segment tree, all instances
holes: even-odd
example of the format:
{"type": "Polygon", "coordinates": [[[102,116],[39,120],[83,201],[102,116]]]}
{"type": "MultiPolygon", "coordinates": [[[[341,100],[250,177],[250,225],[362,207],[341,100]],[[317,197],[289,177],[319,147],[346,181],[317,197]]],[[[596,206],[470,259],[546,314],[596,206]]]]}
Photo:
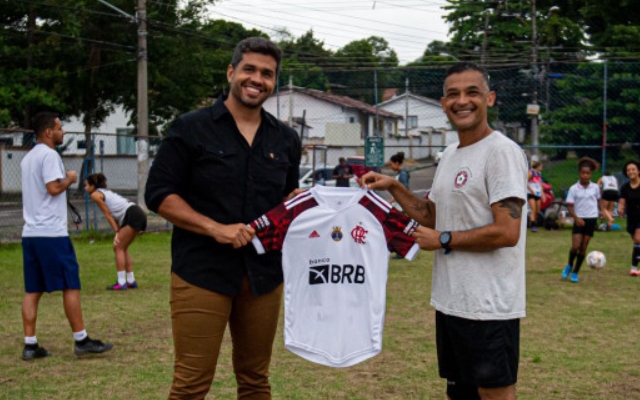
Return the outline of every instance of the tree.
{"type": "Polygon", "coordinates": [[[399,61],[395,50],[391,49],[387,41],[380,37],[372,36],[366,39],[352,41],[337,51],[334,57],[334,65],[329,75],[333,91],[352,97],[371,104],[375,103],[376,94],[372,89],[377,77],[377,85],[379,92],[384,88],[392,87],[394,82],[392,69],[398,66],[399,61]]]}
{"type": "Polygon", "coordinates": [[[0,2],[0,15],[2,15],[2,25],[0,33],[0,110],[0,126],[11,126],[18,125],[30,129],[33,113],[41,109],[64,109],[65,105],[61,99],[68,94],[68,89],[59,82],[65,77],[65,71],[58,68],[59,59],[54,56],[60,49],[61,44],[60,37],[49,37],[43,34],[55,21],[58,16],[55,9],[50,7],[40,14],[40,20],[37,25],[38,9],[31,1],[17,2],[0,2]]]}
{"type": "Polygon", "coordinates": [[[331,63],[332,52],[324,47],[324,42],[314,37],[313,31],[309,30],[304,34],[296,39],[290,36],[286,40],[281,40],[278,44],[283,53],[282,78],[286,83],[289,75],[293,76],[293,85],[321,90],[329,90],[329,78],[324,74],[323,69],[329,67],[331,63]]]}

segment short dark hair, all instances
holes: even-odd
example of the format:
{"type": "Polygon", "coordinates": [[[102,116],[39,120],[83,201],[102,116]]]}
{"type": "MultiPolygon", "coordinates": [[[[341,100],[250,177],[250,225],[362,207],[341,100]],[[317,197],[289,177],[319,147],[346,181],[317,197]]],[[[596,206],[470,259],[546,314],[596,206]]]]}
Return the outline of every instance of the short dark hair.
{"type": "Polygon", "coordinates": [[[455,64],[448,68],[446,72],[445,80],[451,75],[460,73],[468,71],[476,71],[481,73],[484,82],[490,91],[490,80],[488,72],[485,68],[473,62],[464,61],[455,64]]]}
{"type": "Polygon", "coordinates": [[[403,162],[405,157],[404,152],[398,152],[390,157],[390,160],[395,163],[402,164],[403,162]]]}
{"type": "Polygon", "coordinates": [[[239,42],[236,46],[232,56],[231,65],[235,69],[242,59],[245,53],[258,53],[269,56],[271,56],[277,61],[276,73],[279,72],[282,56],[281,51],[276,44],[263,37],[249,37],[239,42]]]}
{"type": "Polygon", "coordinates": [[[102,173],[95,173],[97,174],[92,174],[87,177],[87,182],[91,185],[96,187],[97,188],[103,188],[103,189],[107,187],[106,184],[107,180],[106,176],[102,173]]]}
{"type": "Polygon", "coordinates": [[[55,126],[55,120],[59,117],[57,113],[53,112],[39,112],[33,119],[33,129],[36,137],[40,137],[46,129],[53,129],[55,126]]]}

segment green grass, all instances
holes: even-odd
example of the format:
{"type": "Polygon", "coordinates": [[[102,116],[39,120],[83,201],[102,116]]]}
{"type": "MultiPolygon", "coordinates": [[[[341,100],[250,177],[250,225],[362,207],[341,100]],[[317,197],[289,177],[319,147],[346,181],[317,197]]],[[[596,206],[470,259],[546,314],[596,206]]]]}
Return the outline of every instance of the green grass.
{"type": "MultiPolygon", "coordinates": [[[[136,240],[131,248],[140,289],[121,293],[106,292],[105,287],[115,281],[115,270],[109,237],[91,242],[89,237],[74,240],[81,267],[84,316],[89,335],[115,342],[114,351],[94,358],[77,359],[73,354],[71,333],[62,309],[60,293],[44,295],[41,301],[38,325],[38,340],[54,354],[46,359],[25,362],[20,359],[23,338],[20,309],[23,294],[21,250],[19,245],[2,245],[0,252],[0,399],[166,399],[171,381],[173,356],[169,309],[170,234],[145,234],[136,240]]],[[[603,250],[609,259],[605,269],[596,271],[583,267],[579,285],[560,280],[560,271],[565,264],[570,244],[570,231],[529,233],[527,247],[527,318],[523,319],[518,400],[562,399],[567,400],[625,400],[640,397],[640,372],[638,368],[640,316],[637,299],[640,292],[640,279],[628,277],[631,241],[625,232],[596,232],[589,250],[603,250]]],[[[417,261],[391,260],[383,350],[381,354],[356,366],[344,369],[332,369],[307,362],[284,349],[281,330],[275,342],[271,373],[274,399],[403,399],[442,399],[446,383],[438,377],[434,339],[434,311],[429,305],[431,269],[431,254],[422,251],[417,261]]],[[[226,334],[216,376],[209,399],[235,399],[235,385],[230,362],[230,339],[226,334]]]]}

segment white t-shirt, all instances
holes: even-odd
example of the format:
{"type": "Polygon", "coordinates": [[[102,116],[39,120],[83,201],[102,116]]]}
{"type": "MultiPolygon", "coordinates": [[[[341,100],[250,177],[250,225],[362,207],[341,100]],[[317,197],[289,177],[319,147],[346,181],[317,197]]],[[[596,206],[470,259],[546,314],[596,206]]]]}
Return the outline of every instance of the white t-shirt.
{"type": "MultiPolygon", "coordinates": [[[[517,198],[526,201],[527,185],[527,158],[518,145],[497,130],[488,136],[469,146],[458,148],[458,142],[447,147],[437,168],[429,198],[436,206],[436,231],[465,231],[485,226],[494,222],[490,205],[507,198],[517,198]]],[[[501,248],[486,252],[472,252],[455,249],[445,255],[443,250],[434,251],[431,305],[445,314],[473,320],[504,320],[524,317],[526,296],[525,273],[526,217],[522,216],[520,236],[517,246],[501,248]]]]}
{"type": "Polygon", "coordinates": [[[47,183],[66,178],[66,172],[60,156],[57,152],[46,145],[39,143],[21,161],[23,214],[25,222],[22,233],[22,237],[59,237],[68,236],[66,195],[65,191],[56,196],[51,196],[47,191],[46,187],[47,183]]]}
{"type": "Polygon", "coordinates": [[[601,178],[601,183],[603,192],[604,191],[608,191],[608,190],[617,192],[619,190],[618,183],[618,182],[615,176],[611,175],[603,175],[601,178]]]}
{"type": "Polygon", "coordinates": [[[418,224],[394,209],[378,195],[365,189],[317,186],[280,205],[250,224],[257,231],[252,243],[260,254],[266,251],[281,250],[283,259],[285,319],[284,327],[285,347],[302,358],[331,367],[348,367],[375,356],[381,351],[384,320],[387,273],[390,250],[412,260],[420,249],[411,236],[418,224]]]}
{"type": "Polygon", "coordinates": [[[596,184],[590,181],[589,184],[586,188],[578,182],[571,186],[568,192],[566,202],[569,204],[573,204],[575,214],[580,218],[599,218],[599,211],[598,202],[600,198],[600,190],[596,184]]]}
{"type": "Polygon", "coordinates": [[[100,188],[96,189],[103,194],[105,203],[111,214],[118,223],[120,225],[122,225],[122,221],[128,208],[135,205],[135,203],[131,202],[118,194],[107,189],[100,188]]]}

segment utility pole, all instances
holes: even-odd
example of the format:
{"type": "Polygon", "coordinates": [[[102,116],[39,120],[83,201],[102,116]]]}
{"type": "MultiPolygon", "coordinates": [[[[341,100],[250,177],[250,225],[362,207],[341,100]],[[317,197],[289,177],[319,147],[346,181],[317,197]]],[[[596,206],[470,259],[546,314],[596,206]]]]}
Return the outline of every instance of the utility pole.
{"type": "Polygon", "coordinates": [[[138,70],[137,76],[138,80],[137,99],[138,126],[137,137],[138,175],[137,200],[139,205],[143,210],[147,210],[144,198],[144,191],[148,175],[148,151],[149,147],[148,126],[148,97],[147,60],[147,31],[146,0],[138,0],[137,14],[138,28],[137,34],[138,38],[138,70]]]}
{"type": "Polygon", "coordinates": [[[377,73],[377,69],[374,69],[374,91],[375,113],[375,119],[373,136],[378,136],[377,132],[379,131],[378,107],[378,94],[377,73]]]}
{"type": "Polygon", "coordinates": [[[138,41],[137,58],[138,62],[137,75],[137,114],[138,126],[136,147],[138,163],[137,196],[137,203],[144,211],[148,210],[144,201],[144,191],[146,184],[148,173],[148,150],[149,146],[148,133],[148,94],[147,71],[147,33],[146,10],[146,0],[138,0],[136,15],[135,17],[127,13],[104,0],[97,0],[101,3],[113,9],[139,25],[137,31],[138,41]]]}
{"type": "Polygon", "coordinates": [[[290,75],[289,78],[289,116],[288,121],[289,127],[293,128],[293,105],[294,107],[293,100],[293,84],[292,75],[290,75]]]}
{"type": "MultiPolygon", "coordinates": [[[[536,21],[536,0],[531,0],[532,8],[532,69],[534,85],[532,95],[532,104],[537,106],[538,74],[537,58],[538,48],[537,32],[536,21]]],[[[538,156],[539,139],[538,134],[538,112],[532,115],[531,122],[532,153],[533,156],[538,156]]]]}
{"type": "Polygon", "coordinates": [[[409,114],[409,78],[407,77],[405,81],[405,134],[409,141],[409,159],[413,159],[413,153],[412,138],[409,134],[409,122],[408,118],[409,114]]]}

